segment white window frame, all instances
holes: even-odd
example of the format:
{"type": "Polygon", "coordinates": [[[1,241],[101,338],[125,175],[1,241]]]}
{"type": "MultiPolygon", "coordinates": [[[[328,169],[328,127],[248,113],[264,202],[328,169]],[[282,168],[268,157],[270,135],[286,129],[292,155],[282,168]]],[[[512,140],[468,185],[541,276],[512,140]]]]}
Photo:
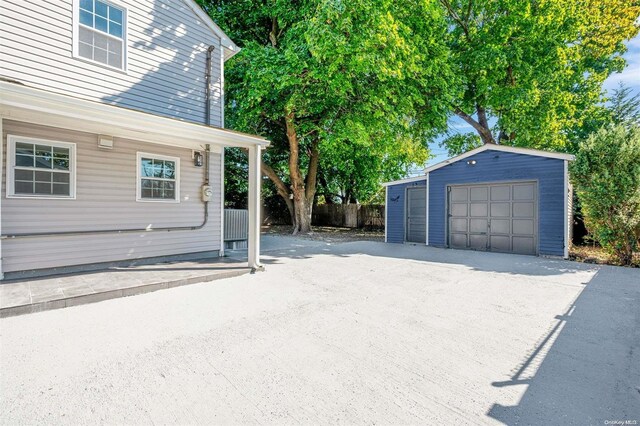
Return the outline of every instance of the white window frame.
{"type": "MultiPolygon", "coordinates": [[[[7,135],[6,181],[6,198],[33,199],[40,200],[45,199],[72,200],[76,200],[76,171],[77,167],[76,156],[76,144],[68,142],[58,141],[13,135],[7,135]],[[16,145],[17,142],[46,145],[56,147],[69,149],[70,196],[36,194],[16,194],[14,182],[15,180],[15,167],[16,145]]],[[[43,172],[49,169],[42,169],[43,172]]]]}
{"type": "Polygon", "coordinates": [[[180,157],[169,156],[144,152],[137,152],[136,159],[137,162],[136,167],[136,176],[137,180],[136,185],[136,201],[139,202],[164,203],[180,203],[180,157]],[[143,177],[141,174],[141,161],[143,157],[148,158],[167,161],[173,161],[176,165],[175,171],[176,175],[175,182],[175,199],[156,199],[142,198],[141,192],[142,188],[141,181],[143,177]]]}
{"type": "MultiPolygon", "coordinates": [[[[124,73],[128,73],[128,48],[128,9],[118,1],[110,0],[99,0],[104,3],[117,8],[123,11],[123,35],[122,39],[123,47],[123,59],[122,68],[113,66],[81,56],[79,54],[79,42],[80,12],[80,0],[73,0],[73,7],[72,52],[73,58],[114,71],[124,73]]],[[[105,33],[104,33],[107,37],[118,38],[105,33]]],[[[97,31],[102,32],[93,28],[89,28],[93,31],[97,31]]]]}

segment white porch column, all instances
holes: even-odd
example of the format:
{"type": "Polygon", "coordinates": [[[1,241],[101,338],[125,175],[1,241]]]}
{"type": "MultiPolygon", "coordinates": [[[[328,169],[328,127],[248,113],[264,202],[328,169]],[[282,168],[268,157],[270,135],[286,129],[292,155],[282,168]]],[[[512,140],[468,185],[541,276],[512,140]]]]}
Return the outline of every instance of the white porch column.
{"type": "Polygon", "coordinates": [[[249,150],[248,154],[249,158],[249,193],[248,208],[249,212],[248,253],[248,266],[254,270],[262,270],[264,269],[260,262],[260,236],[261,220],[260,216],[261,212],[261,183],[262,179],[261,172],[261,147],[258,145],[253,145],[249,150]]]}

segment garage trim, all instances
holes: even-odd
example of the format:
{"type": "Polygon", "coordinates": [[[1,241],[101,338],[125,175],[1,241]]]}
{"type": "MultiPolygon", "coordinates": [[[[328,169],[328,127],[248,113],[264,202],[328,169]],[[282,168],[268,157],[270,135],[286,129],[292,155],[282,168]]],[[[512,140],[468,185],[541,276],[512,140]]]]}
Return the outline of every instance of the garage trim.
{"type": "Polygon", "coordinates": [[[426,235],[425,236],[425,245],[429,246],[429,216],[430,218],[429,211],[429,200],[430,196],[429,185],[429,175],[427,172],[425,181],[426,187],[426,210],[425,231],[426,235]]]}
{"type": "MultiPolygon", "coordinates": [[[[487,150],[507,152],[513,153],[565,160],[566,161],[571,161],[575,160],[575,156],[568,154],[551,152],[525,148],[521,148],[494,144],[485,144],[485,145],[462,154],[451,158],[424,169],[425,174],[443,167],[487,150]]],[[[400,181],[386,183],[386,185],[402,182],[401,181],[400,181]]]]}

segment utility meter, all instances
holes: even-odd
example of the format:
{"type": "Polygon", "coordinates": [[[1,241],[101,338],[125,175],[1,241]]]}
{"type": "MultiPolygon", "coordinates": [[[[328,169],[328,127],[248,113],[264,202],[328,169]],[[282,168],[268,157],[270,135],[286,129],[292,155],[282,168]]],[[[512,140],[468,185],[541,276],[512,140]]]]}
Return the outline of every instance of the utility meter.
{"type": "Polygon", "coordinates": [[[205,203],[206,202],[210,201],[213,195],[213,191],[211,187],[212,186],[204,185],[202,187],[202,199],[205,203]]]}

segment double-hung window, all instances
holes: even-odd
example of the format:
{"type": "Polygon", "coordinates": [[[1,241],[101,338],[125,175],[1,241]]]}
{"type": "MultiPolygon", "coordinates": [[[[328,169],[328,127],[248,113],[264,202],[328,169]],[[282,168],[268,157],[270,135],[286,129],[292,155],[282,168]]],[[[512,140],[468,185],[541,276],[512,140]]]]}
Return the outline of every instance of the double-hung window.
{"type": "Polygon", "coordinates": [[[75,144],[8,135],[7,177],[7,198],[75,198],[75,144]]]}
{"type": "Polygon", "coordinates": [[[137,201],[152,201],[179,202],[180,198],[179,191],[180,159],[177,157],[172,157],[138,152],[137,157],[137,201]]]}
{"type": "Polygon", "coordinates": [[[77,56],[122,70],[125,68],[126,41],[126,15],[125,10],[102,0],[77,0],[78,4],[77,35],[77,56]]]}

